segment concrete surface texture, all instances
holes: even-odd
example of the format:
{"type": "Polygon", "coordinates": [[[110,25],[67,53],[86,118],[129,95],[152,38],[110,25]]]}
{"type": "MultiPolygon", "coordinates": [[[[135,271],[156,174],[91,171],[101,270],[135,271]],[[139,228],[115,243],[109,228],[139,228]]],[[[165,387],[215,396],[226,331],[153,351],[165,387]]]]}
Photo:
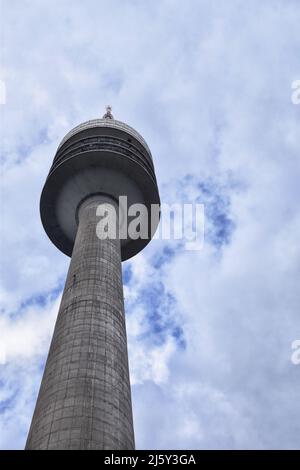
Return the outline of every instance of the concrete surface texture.
{"type": "Polygon", "coordinates": [[[134,449],[134,438],[124,310],[120,244],[120,239],[99,239],[96,233],[96,223],[100,220],[96,215],[96,209],[99,204],[118,204],[112,199],[102,195],[94,195],[81,202],[78,213],[79,223],[67,278],[43,377],[25,449],[134,449]]]}

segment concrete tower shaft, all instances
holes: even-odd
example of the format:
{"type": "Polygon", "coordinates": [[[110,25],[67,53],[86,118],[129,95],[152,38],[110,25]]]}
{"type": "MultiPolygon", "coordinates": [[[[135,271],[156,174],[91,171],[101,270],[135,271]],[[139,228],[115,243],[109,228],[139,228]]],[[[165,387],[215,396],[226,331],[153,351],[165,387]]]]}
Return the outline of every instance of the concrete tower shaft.
{"type": "Polygon", "coordinates": [[[153,236],[159,221],[151,219],[151,205],[160,203],[158,190],[151,153],[144,139],[131,127],[113,119],[110,107],[103,119],[92,120],[78,126],[68,133],[59,146],[42,192],[40,206],[42,223],[50,239],[64,253],[72,257],[55,328],[25,449],[134,449],[134,439],[123,296],[121,261],[129,258],[143,249],[153,236]],[[96,213],[98,206],[114,207],[116,211],[116,234],[120,225],[127,230],[130,216],[125,217],[118,203],[120,196],[127,196],[128,206],[138,203],[146,206],[148,210],[146,224],[149,228],[147,238],[134,239],[129,236],[107,238],[95,228],[99,220],[96,213]]]}
{"type": "Polygon", "coordinates": [[[27,449],[134,449],[134,444],[130,384],[129,379],[120,251],[120,240],[100,240],[96,235],[96,210],[99,204],[115,204],[112,199],[102,196],[93,196],[81,204],[79,211],[79,224],[69,270],[38,398],[26,446],[27,449]]]}

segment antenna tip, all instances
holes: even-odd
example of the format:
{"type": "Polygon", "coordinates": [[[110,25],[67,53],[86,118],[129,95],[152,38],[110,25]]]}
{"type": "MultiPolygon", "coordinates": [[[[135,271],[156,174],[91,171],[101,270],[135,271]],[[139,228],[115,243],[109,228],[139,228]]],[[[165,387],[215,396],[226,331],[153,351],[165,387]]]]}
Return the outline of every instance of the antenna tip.
{"type": "Polygon", "coordinates": [[[111,110],[112,112],[112,107],[109,105],[108,105],[104,108],[106,109],[106,113],[103,115],[103,119],[114,119],[111,110]]]}

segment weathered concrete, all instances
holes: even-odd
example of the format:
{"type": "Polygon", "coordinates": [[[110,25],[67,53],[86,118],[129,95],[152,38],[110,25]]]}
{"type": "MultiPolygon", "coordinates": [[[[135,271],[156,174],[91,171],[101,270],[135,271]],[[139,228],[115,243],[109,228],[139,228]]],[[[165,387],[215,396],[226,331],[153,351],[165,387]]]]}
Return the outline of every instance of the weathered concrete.
{"type": "Polygon", "coordinates": [[[120,244],[119,239],[100,240],[96,235],[96,223],[100,220],[96,215],[96,207],[101,203],[113,203],[112,199],[97,195],[91,197],[82,203],[78,212],[79,224],[68,274],[49,353],[26,446],[27,449],[134,449],[134,438],[131,401],[123,295],[120,244]]]}

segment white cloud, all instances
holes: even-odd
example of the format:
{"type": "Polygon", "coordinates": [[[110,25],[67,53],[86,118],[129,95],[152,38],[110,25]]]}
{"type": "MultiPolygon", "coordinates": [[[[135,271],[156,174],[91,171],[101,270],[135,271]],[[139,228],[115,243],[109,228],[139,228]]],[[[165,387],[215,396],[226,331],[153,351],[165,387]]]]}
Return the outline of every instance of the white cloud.
{"type": "Polygon", "coordinates": [[[24,448],[27,432],[40,383],[45,358],[47,354],[60,300],[60,297],[54,301],[48,299],[44,306],[32,305],[26,308],[14,319],[4,316],[0,316],[0,345],[5,354],[5,360],[0,366],[1,387],[0,392],[0,448],[9,449],[24,448]]]}
{"type": "Polygon", "coordinates": [[[53,329],[59,306],[60,301],[60,297],[54,302],[50,300],[43,307],[35,305],[29,306],[21,311],[21,313],[13,319],[7,316],[2,315],[0,318],[0,343],[5,353],[6,362],[30,359],[35,356],[43,356],[46,352],[53,329]]]}

